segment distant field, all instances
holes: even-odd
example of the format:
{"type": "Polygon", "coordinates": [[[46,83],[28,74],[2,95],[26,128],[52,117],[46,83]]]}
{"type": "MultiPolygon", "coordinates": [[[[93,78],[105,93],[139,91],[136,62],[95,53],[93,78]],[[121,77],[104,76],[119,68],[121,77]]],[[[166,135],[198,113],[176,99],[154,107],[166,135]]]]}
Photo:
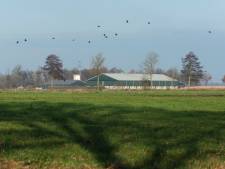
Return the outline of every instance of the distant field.
{"type": "Polygon", "coordinates": [[[0,169],[68,169],[174,169],[221,169],[225,168],[225,91],[163,91],[141,92],[126,92],[112,91],[110,92],[68,93],[64,92],[0,92],[0,169]]]}

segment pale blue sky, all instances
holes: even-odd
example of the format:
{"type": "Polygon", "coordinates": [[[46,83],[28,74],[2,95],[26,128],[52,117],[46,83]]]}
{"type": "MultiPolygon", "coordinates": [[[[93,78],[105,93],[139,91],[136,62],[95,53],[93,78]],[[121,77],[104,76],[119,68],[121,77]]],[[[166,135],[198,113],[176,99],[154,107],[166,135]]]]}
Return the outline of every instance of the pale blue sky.
{"type": "Polygon", "coordinates": [[[128,70],[133,68],[138,69],[146,56],[151,51],[157,52],[160,56],[160,63],[158,66],[164,69],[172,67],[176,67],[180,68],[181,63],[181,59],[188,51],[194,51],[199,57],[205,69],[213,75],[215,81],[219,81],[225,73],[225,0],[120,0],[35,0],[2,0],[0,7],[0,71],[5,72],[12,69],[17,64],[21,64],[25,68],[30,69],[34,69],[44,64],[45,57],[49,54],[57,54],[64,62],[64,66],[68,68],[76,67],[79,59],[84,67],[90,66],[90,58],[101,51],[107,59],[106,65],[110,67],[116,66],[128,70]],[[27,37],[30,41],[25,44],[16,45],[16,40],[22,40],[27,37]],[[109,39],[107,40],[102,37],[104,33],[109,34],[109,39]],[[115,32],[119,34],[118,38],[112,37],[115,32]],[[98,24],[105,26],[100,29],[96,27],[98,24]],[[57,37],[55,41],[49,39],[53,36],[57,37]],[[93,41],[92,45],[87,43],[89,39],[93,41]],[[130,23],[126,25],[125,20],[129,19],[130,23]],[[213,34],[208,34],[208,30],[212,30],[213,34]],[[76,42],[72,42],[72,38],[76,38],[76,42]],[[151,25],[146,24],[151,20],[151,25]]]}

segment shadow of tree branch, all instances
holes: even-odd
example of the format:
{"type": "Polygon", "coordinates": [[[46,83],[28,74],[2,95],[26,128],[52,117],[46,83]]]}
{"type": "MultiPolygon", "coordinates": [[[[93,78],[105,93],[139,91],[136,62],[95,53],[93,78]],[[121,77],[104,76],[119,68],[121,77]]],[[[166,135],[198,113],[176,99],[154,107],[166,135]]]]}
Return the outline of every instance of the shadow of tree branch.
{"type": "MultiPolygon", "coordinates": [[[[23,129],[19,131],[16,129],[0,129],[0,136],[4,137],[5,135],[12,136],[19,140],[24,138],[28,138],[34,141],[22,145],[12,142],[0,143],[0,149],[9,152],[20,149],[39,147],[46,149],[59,146],[68,143],[78,144],[93,154],[98,162],[99,162],[105,167],[112,165],[119,169],[171,169],[185,166],[187,161],[196,157],[200,152],[198,143],[202,140],[213,136],[214,139],[224,141],[221,135],[221,131],[225,129],[225,124],[220,122],[224,119],[225,112],[203,112],[199,111],[183,112],[160,109],[149,107],[131,107],[106,105],[106,106],[87,104],[59,103],[35,102],[30,103],[16,103],[0,104],[1,111],[0,114],[0,122],[10,122],[22,125],[32,130],[23,129]],[[150,153],[146,155],[139,161],[134,164],[131,164],[123,160],[118,154],[121,144],[127,144],[123,140],[123,133],[119,133],[121,129],[126,129],[131,137],[140,137],[142,144],[154,146],[154,148],[150,153]],[[181,112],[183,116],[190,117],[190,113],[192,119],[186,122],[197,126],[198,122],[193,121],[202,118],[214,119],[215,123],[211,129],[206,130],[202,129],[190,130],[187,134],[177,131],[176,124],[172,125],[173,117],[177,117],[182,123],[182,119],[179,119],[181,112]],[[184,152],[177,156],[169,156],[167,151],[180,146],[184,147],[184,152]],[[119,134],[122,140],[116,144],[112,142],[109,136],[111,134],[119,134]],[[35,138],[39,138],[49,137],[56,138],[45,142],[35,142],[35,138]],[[39,123],[52,124],[59,130],[50,129],[37,124],[39,123]],[[163,120],[171,120],[170,124],[156,124],[163,120]],[[113,128],[117,128],[116,133],[108,133],[113,128]],[[73,124],[78,124],[80,129],[73,126],[73,124]],[[183,138],[179,138],[179,134],[183,134],[183,138]],[[153,115],[153,119],[147,114],[153,115]],[[129,119],[130,114],[133,118],[129,119]],[[158,112],[159,117],[156,116],[158,112]]],[[[188,127],[187,124],[182,127],[188,127]]],[[[203,127],[208,124],[204,123],[203,127]]]]}

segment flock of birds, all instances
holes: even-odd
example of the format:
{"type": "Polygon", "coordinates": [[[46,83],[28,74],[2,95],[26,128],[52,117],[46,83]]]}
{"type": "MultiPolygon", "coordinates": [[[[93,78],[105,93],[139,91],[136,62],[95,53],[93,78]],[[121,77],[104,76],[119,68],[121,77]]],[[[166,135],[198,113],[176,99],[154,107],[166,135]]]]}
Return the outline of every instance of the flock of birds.
{"type": "MultiPolygon", "coordinates": [[[[108,35],[104,33],[103,35],[105,39],[106,37],[106,39],[110,37],[108,35]]],[[[16,43],[19,44],[22,42],[18,40],[17,39],[16,43]]],[[[27,42],[28,42],[28,39],[26,38],[22,41],[27,42]]],[[[117,33],[115,33],[114,36],[116,37],[120,34],[117,33]]],[[[97,25],[97,28],[101,28],[102,26],[101,25],[97,25]]],[[[73,40],[72,38],[72,42],[75,42],[76,41],[75,37],[73,40]]],[[[129,24],[129,20],[126,20],[126,24],[129,24]]],[[[55,37],[50,38],[53,40],[54,40],[57,38],[55,37]]],[[[151,24],[149,20],[148,22],[146,23],[150,25],[151,24]]],[[[90,40],[88,40],[89,45],[92,41],[90,40]]]]}
{"type": "MultiPolygon", "coordinates": [[[[106,37],[106,40],[109,36],[108,35],[104,33],[103,35],[105,39],[106,37]]],[[[25,38],[23,41],[26,43],[27,41],[28,43],[28,38],[25,38]]],[[[17,39],[16,44],[20,44],[22,42],[18,40],[17,39]]],[[[207,32],[210,34],[214,33],[210,30],[207,32]]],[[[120,34],[117,33],[115,33],[114,36],[116,37],[120,34]]],[[[102,26],[101,25],[97,25],[97,28],[101,28],[102,26]]],[[[75,37],[73,40],[72,38],[72,42],[75,42],[76,41],[75,37]]],[[[90,40],[88,40],[89,45],[91,43],[93,42],[90,40]]],[[[126,20],[126,24],[129,24],[129,20],[126,20]]],[[[152,23],[149,21],[146,23],[149,25],[152,23]]],[[[54,40],[57,38],[55,37],[50,38],[53,40],[54,40]]]]}

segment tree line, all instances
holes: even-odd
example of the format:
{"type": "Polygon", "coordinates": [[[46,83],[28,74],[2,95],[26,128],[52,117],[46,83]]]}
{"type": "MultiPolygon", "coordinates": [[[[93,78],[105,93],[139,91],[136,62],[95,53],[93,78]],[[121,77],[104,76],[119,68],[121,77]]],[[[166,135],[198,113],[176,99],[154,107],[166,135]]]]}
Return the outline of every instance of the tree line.
{"type": "MultiPolygon", "coordinates": [[[[111,68],[106,67],[104,63],[105,63],[106,58],[100,53],[92,58],[90,68],[78,69],[80,68],[67,69],[63,67],[63,62],[58,55],[51,55],[47,56],[46,60],[44,65],[40,67],[36,70],[24,70],[21,65],[18,65],[13,68],[13,70],[4,74],[0,74],[0,88],[8,88],[29,87],[31,88],[41,86],[46,83],[52,82],[55,80],[73,80],[73,74],[80,74],[82,79],[84,81],[96,75],[98,78],[97,86],[99,86],[99,75],[102,73],[123,73],[124,71],[123,69],[115,67],[111,68]]],[[[152,52],[147,55],[144,61],[140,70],[131,69],[128,73],[144,73],[148,75],[150,80],[150,85],[152,85],[152,74],[164,74],[185,83],[188,86],[204,84],[204,85],[208,85],[208,82],[213,78],[208,72],[204,70],[200,62],[198,57],[193,53],[195,52],[190,52],[183,57],[181,61],[182,65],[181,71],[174,67],[167,70],[162,69],[157,67],[159,61],[159,57],[157,53],[152,52]]],[[[225,84],[225,74],[222,80],[225,84]]]]}

